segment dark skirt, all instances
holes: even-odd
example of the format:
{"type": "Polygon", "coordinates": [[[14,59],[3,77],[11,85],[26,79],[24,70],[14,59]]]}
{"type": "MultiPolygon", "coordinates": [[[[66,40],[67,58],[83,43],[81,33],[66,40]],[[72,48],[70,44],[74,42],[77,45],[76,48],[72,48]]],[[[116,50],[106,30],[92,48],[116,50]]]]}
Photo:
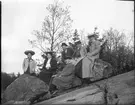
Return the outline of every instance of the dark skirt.
{"type": "Polygon", "coordinates": [[[41,71],[39,75],[39,78],[45,82],[45,83],[49,85],[49,83],[53,74],[52,72],[41,71]]]}
{"type": "Polygon", "coordinates": [[[77,64],[75,67],[75,74],[77,77],[82,78],[82,58],[77,64]]]}

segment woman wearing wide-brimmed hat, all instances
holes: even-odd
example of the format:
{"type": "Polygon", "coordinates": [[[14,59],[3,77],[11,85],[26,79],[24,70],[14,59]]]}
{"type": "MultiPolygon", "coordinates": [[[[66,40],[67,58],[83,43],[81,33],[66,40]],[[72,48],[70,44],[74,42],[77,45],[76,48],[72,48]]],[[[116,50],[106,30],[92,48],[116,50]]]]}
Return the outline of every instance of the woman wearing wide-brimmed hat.
{"type": "Polygon", "coordinates": [[[24,52],[27,56],[27,58],[25,58],[23,62],[23,66],[24,74],[35,75],[35,72],[36,64],[35,60],[32,59],[32,57],[35,53],[35,52],[31,50],[28,50],[24,52]]]}
{"type": "Polygon", "coordinates": [[[53,57],[54,52],[50,51],[46,52],[45,52],[47,56],[47,57],[44,62],[42,69],[40,69],[41,71],[39,77],[39,78],[45,82],[45,83],[49,84],[51,77],[56,71],[57,69],[57,62],[54,56],[53,57]]]}
{"type": "Polygon", "coordinates": [[[62,43],[61,46],[63,50],[61,53],[62,57],[62,61],[64,62],[66,57],[68,56],[73,57],[74,52],[73,48],[69,47],[66,43],[62,43]]]}
{"type": "Polygon", "coordinates": [[[95,34],[89,34],[88,37],[89,41],[87,47],[87,53],[86,57],[82,60],[82,78],[88,78],[89,80],[89,77],[91,81],[94,77],[93,71],[93,67],[95,59],[98,59],[99,57],[100,50],[101,48],[100,43],[97,39],[97,35],[95,34]]]}

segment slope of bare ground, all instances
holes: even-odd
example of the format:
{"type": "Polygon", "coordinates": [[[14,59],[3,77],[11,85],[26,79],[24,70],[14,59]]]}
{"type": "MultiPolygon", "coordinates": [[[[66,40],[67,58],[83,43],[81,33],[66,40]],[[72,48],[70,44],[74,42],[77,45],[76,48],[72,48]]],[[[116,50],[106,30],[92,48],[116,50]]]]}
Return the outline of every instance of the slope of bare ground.
{"type": "Polygon", "coordinates": [[[135,80],[134,75],[135,77],[134,69],[133,71],[115,76],[108,79],[96,82],[89,85],[89,86],[74,90],[67,93],[63,94],[51,99],[41,102],[40,102],[35,105],[42,104],[107,104],[135,104],[135,80]],[[106,92],[105,90],[106,88],[106,92]]]}

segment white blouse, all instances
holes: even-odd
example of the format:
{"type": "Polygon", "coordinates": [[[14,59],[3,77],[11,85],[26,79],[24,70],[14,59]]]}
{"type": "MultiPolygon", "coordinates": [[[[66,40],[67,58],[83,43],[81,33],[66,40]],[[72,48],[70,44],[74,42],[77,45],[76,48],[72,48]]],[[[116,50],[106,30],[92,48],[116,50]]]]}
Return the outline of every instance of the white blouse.
{"type": "Polygon", "coordinates": [[[49,59],[48,60],[46,64],[46,68],[50,68],[52,66],[50,64],[51,58],[49,59]]]}

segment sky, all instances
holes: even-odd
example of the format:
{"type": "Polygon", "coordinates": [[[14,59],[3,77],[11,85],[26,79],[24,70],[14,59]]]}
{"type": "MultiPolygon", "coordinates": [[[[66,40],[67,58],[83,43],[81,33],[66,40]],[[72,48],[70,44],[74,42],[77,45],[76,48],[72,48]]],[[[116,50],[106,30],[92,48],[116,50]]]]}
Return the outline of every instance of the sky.
{"type": "MultiPolygon", "coordinates": [[[[26,56],[24,53],[25,50],[30,49],[34,50],[37,53],[33,57],[35,60],[38,56],[39,58],[40,53],[37,48],[32,48],[30,44],[28,43],[28,39],[32,39],[33,35],[32,34],[33,30],[40,30],[44,19],[47,14],[46,8],[48,4],[53,3],[53,0],[3,0],[2,3],[2,71],[9,73],[16,73],[20,72],[22,74],[23,72],[22,68],[22,64],[23,60],[26,56]]],[[[111,27],[115,28],[128,34],[134,32],[134,12],[133,14],[134,5],[133,1],[129,1],[123,2],[125,1],[107,0],[62,0],[64,1],[64,5],[68,5],[71,6],[70,9],[71,17],[73,21],[72,28],[75,29],[81,30],[85,30],[86,33],[90,33],[93,32],[95,26],[99,27],[98,28],[98,31],[102,33],[104,29],[105,30],[111,27]]]]}

